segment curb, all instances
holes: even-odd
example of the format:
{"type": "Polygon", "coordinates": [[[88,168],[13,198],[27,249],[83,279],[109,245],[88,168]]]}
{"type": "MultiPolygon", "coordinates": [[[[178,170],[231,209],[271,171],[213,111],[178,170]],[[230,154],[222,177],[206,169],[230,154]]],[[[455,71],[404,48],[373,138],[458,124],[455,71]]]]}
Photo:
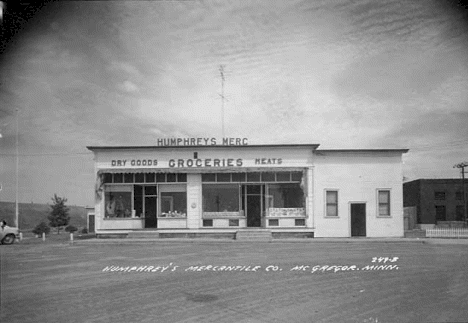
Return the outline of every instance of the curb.
{"type": "MultiPolygon", "coordinates": [[[[450,239],[428,238],[388,238],[386,239],[378,238],[302,238],[298,239],[290,238],[263,240],[256,240],[252,239],[246,240],[224,239],[217,239],[213,238],[209,239],[197,238],[160,238],[156,239],[152,238],[94,238],[90,239],[76,239],[72,241],[49,241],[38,243],[24,243],[24,245],[121,245],[144,244],[172,244],[176,243],[193,244],[238,244],[269,243],[277,244],[288,243],[313,244],[379,244],[416,244],[439,245],[468,245],[468,239],[450,239]]],[[[16,245],[21,245],[23,242],[17,242],[16,245]]]]}
{"type": "MultiPolygon", "coordinates": [[[[397,238],[393,239],[350,239],[346,238],[340,239],[315,238],[303,239],[284,239],[262,240],[245,240],[223,239],[205,239],[195,238],[191,239],[171,238],[147,239],[139,238],[141,239],[114,239],[110,238],[104,239],[99,239],[78,240],[73,241],[73,245],[82,244],[114,244],[118,245],[127,244],[154,244],[177,243],[207,243],[211,244],[228,243],[244,244],[259,243],[304,243],[308,244],[323,243],[336,243],[357,244],[380,243],[388,243],[392,244],[397,243],[413,243],[422,244],[427,243],[426,240],[418,239],[401,239],[397,238]]],[[[468,244],[468,240],[467,238],[466,244],[468,244]]]]}

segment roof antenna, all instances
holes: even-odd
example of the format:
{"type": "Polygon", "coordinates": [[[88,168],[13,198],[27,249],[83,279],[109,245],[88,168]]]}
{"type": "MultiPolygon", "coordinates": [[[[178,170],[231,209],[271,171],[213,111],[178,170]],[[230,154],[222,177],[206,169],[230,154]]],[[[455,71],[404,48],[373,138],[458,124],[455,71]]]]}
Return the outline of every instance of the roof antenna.
{"type": "Polygon", "coordinates": [[[219,70],[221,77],[221,94],[219,94],[221,98],[222,102],[221,114],[222,128],[222,138],[226,137],[225,136],[224,114],[224,104],[226,99],[224,93],[225,72],[224,67],[225,69],[225,65],[220,65],[219,70]]]}

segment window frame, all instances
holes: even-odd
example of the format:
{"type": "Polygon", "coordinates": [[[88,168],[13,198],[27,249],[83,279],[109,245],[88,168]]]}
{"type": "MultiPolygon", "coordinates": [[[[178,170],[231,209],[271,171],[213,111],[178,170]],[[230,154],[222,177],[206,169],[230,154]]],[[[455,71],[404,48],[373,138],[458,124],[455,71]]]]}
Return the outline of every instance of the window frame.
{"type": "Polygon", "coordinates": [[[434,200],[437,201],[445,201],[446,199],[446,192],[444,191],[434,191],[434,200]],[[439,198],[438,196],[439,193],[439,198]],[[442,197],[443,194],[443,199],[442,197]]]}
{"type": "MultiPolygon", "coordinates": [[[[167,183],[162,183],[157,185],[158,207],[158,219],[161,218],[165,219],[170,218],[187,219],[188,205],[187,186],[186,184],[182,184],[171,182],[167,183]],[[171,208],[171,212],[174,211],[174,196],[164,195],[164,193],[181,193],[185,194],[185,204],[186,202],[185,211],[185,216],[177,216],[171,217],[167,215],[163,216],[163,206],[164,200],[171,200],[170,202],[171,208]]],[[[165,214],[169,212],[164,212],[165,214]]]]}
{"type": "Polygon", "coordinates": [[[205,202],[205,197],[203,193],[205,191],[203,191],[205,187],[214,187],[229,186],[236,187],[238,191],[238,197],[237,195],[238,201],[238,207],[237,205],[238,210],[236,211],[227,211],[230,212],[241,212],[242,210],[242,206],[241,195],[242,197],[241,187],[242,186],[237,183],[226,182],[216,183],[211,183],[205,182],[205,184],[202,184],[201,191],[202,198],[202,202],[201,209],[203,213],[207,212],[211,212],[222,213],[225,211],[209,211],[205,210],[206,205],[205,202]]]}
{"type": "Polygon", "coordinates": [[[392,206],[391,208],[392,196],[391,189],[389,188],[378,188],[376,191],[376,216],[382,218],[388,218],[392,217],[392,206]],[[388,194],[388,203],[381,203],[380,200],[380,193],[383,192],[387,192],[388,194]],[[381,214],[381,205],[388,205],[388,214],[381,214]]]}
{"type": "Polygon", "coordinates": [[[102,212],[104,220],[108,221],[111,220],[125,220],[135,218],[133,217],[134,203],[134,194],[133,185],[128,183],[118,183],[114,184],[105,184],[103,195],[102,212]],[[106,208],[109,201],[107,197],[111,194],[119,194],[122,193],[126,193],[126,194],[130,193],[130,203],[129,208],[130,214],[126,216],[118,217],[116,215],[112,216],[109,216],[106,208]]]}
{"type": "Polygon", "coordinates": [[[339,189],[330,188],[326,188],[325,190],[324,188],[324,217],[327,218],[340,218],[339,207],[339,189]],[[327,200],[328,192],[332,192],[336,193],[336,203],[328,203],[328,198],[327,200]],[[336,209],[336,215],[329,215],[328,211],[328,207],[329,205],[333,206],[334,205],[336,209]]]}

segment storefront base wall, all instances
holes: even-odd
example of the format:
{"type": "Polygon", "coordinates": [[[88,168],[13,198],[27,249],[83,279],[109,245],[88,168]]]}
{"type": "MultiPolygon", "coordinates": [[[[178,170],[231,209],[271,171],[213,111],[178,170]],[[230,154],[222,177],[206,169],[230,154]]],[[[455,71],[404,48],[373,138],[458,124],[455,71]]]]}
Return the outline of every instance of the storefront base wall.
{"type": "Polygon", "coordinates": [[[187,228],[187,219],[185,218],[180,219],[170,218],[167,219],[163,218],[158,218],[157,222],[158,228],[164,229],[168,228],[173,229],[187,228]]]}
{"type": "MultiPolygon", "coordinates": [[[[217,219],[215,218],[211,219],[210,217],[210,220],[213,220],[213,224],[212,228],[232,228],[232,229],[239,228],[245,228],[246,226],[246,220],[245,218],[239,219],[239,226],[231,226],[229,225],[230,219],[217,219]]],[[[206,228],[210,228],[212,227],[203,227],[206,228]]]]}
{"type": "MultiPolygon", "coordinates": [[[[299,219],[299,218],[277,218],[271,217],[267,219],[266,220],[266,227],[269,228],[305,228],[306,226],[307,225],[300,226],[296,226],[296,221],[294,220],[299,219]],[[274,219],[278,220],[278,225],[269,225],[270,221],[268,220],[276,220],[274,219]]],[[[301,219],[307,220],[306,219],[306,218],[300,218],[301,219]]]]}
{"type": "Polygon", "coordinates": [[[143,229],[144,227],[144,219],[119,219],[113,220],[109,219],[105,219],[101,221],[99,230],[110,230],[108,229],[114,230],[119,229],[117,230],[126,229],[134,230],[137,229],[143,229]]]}

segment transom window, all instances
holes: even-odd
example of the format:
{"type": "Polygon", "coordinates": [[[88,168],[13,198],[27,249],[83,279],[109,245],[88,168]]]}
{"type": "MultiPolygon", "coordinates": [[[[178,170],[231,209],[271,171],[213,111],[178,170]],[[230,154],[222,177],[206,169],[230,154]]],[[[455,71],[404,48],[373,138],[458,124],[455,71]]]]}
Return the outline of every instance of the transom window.
{"type": "Polygon", "coordinates": [[[202,174],[202,182],[301,182],[302,178],[302,172],[252,172],[250,173],[210,173],[202,174]]]}
{"type": "Polygon", "coordinates": [[[103,176],[104,183],[108,184],[115,183],[152,183],[179,182],[187,182],[187,173],[124,173],[104,173],[103,176]]]}

